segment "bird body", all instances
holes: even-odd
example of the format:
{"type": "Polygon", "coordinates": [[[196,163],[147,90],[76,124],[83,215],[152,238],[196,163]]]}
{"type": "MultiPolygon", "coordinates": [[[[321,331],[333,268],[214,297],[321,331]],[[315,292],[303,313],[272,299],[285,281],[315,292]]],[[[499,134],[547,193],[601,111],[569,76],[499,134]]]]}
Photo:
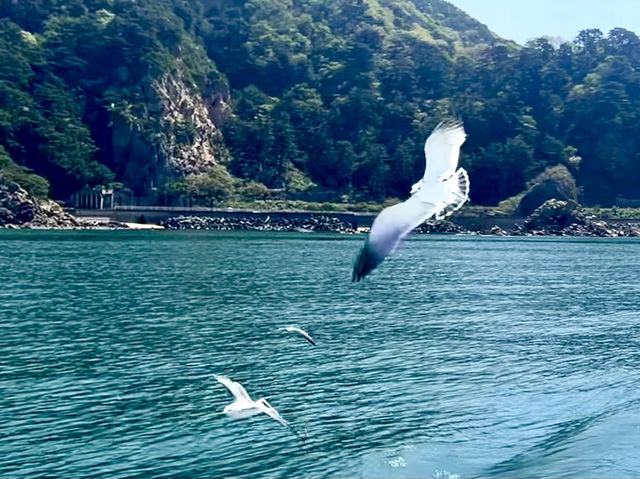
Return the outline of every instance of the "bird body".
{"type": "Polygon", "coordinates": [[[353,268],[352,281],[359,281],[376,268],[389,254],[393,253],[411,231],[428,219],[433,216],[440,219],[459,209],[468,200],[469,188],[468,175],[464,169],[457,167],[460,147],[465,140],[466,135],[460,122],[443,122],[438,125],[427,139],[424,147],[426,162],[425,172],[422,179],[412,186],[410,198],[403,202],[386,208],[376,217],[363,247],[360,251],[353,268]]]}
{"type": "Polygon", "coordinates": [[[244,388],[240,383],[233,381],[225,376],[216,376],[216,380],[225,386],[234,397],[234,402],[228,405],[223,409],[223,413],[234,419],[244,419],[262,413],[264,413],[284,426],[288,428],[288,423],[282,418],[275,408],[270,405],[265,398],[261,398],[256,401],[252,400],[244,388]]]}
{"type": "Polygon", "coordinates": [[[253,403],[236,401],[226,406],[223,410],[223,413],[230,417],[234,419],[242,419],[246,418],[262,413],[262,410],[253,403]]]}

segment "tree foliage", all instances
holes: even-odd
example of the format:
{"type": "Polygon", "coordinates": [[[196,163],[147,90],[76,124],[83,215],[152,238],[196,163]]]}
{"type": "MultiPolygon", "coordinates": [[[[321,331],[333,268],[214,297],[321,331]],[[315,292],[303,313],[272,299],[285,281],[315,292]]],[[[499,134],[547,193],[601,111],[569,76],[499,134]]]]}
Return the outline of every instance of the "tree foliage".
{"type": "Polygon", "coordinates": [[[577,178],[584,202],[611,204],[617,195],[640,197],[640,168],[638,142],[640,87],[640,41],[634,33],[618,28],[605,37],[599,30],[585,30],[573,41],[557,45],[542,37],[520,47],[493,37],[486,29],[444,2],[402,1],[337,1],[322,9],[319,1],[228,1],[204,11],[209,25],[226,26],[203,38],[212,57],[230,77],[236,114],[232,134],[227,137],[234,152],[235,173],[275,186],[282,183],[283,163],[292,162],[321,186],[362,200],[405,195],[424,167],[421,144],[437,122],[448,115],[463,118],[469,135],[463,150],[463,165],[470,169],[473,202],[494,205],[525,190],[529,182],[543,170],[558,164],[567,166],[577,178]],[[288,148],[270,152],[265,146],[275,137],[288,148]],[[581,156],[579,166],[571,160],[581,156]]]}
{"type": "Polygon", "coordinates": [[[186,197],[191,202],[207,204],[227,199],[233,190],[233,179],[224,168],[217,168],[209,173],[187,175],[179,180],[166,185],[165,189],[168,194],[186,197]]]}
{"type": "Polygon", "coordinates": [[[31,172],[24,167],[16,164],[9,155],[2,145],[0,145],[0,176],[17,183],[34,196],[44,198],[48,196],[50,187],[49,183],[46,179],[31,172]]]}
{"type": "MultiPolygon", "coordinates": [[[[14,162],[50,179],[54,195],[64,198],[84,184],[129,180],[128,169],[113,158],[113,116],[139,119],[154,108],[146,88],[149,80],[182,65],[194,87],[204,93],[213,83],[230,85],[232,115],[221,128],[232,157],[227,169],[257,191],[256,184],[291,192],[310,187],[356,201],[407,196],[410,186],[423,173],[423,141],[438,121],[451,116],[463,119],[469,137],[463,148],[462,163],[470,172],[474,203],[494,205],[523,191],[540,172],[556,165],[565,165],[576,180],[584,203],[610,205],[618,195],[640,198],[640,39],[632,32],[618,27],[605,35],[597,29],[584,30],[572,41],[559,44],[542,37],[521,47],[493,36],[487,28],[442,0],[160,0],[23,0],[0,2],[0,136],[0,143],[14,162]]],[[[174,181],[174,186],[192,194],[214,198],[228,193],[229,183],[216,173],[174,181]]],[[[136,125],[153,130],[153,114],[136,125]]],[[[182,134],[193,134],[186,122],[182,134]]]]}

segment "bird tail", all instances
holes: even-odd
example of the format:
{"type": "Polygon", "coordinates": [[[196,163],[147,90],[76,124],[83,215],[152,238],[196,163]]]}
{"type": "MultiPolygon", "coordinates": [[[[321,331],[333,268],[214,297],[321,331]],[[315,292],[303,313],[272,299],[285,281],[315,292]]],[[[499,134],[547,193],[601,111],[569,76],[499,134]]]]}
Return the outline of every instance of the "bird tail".
{"type": "Polygon", "coordinates": [[[468,174],[465,169],[459,168],[454,175],[457,179],[458,190],[455,194],[460,201],[456,209],[459,209],[469,198],[470,188],[470,184],[468,174]]]}
{"type": "Polygon", "coordinates": [[[449,216],[456,211],[460,209],[469,198],[470,184],[467,172],[463,168],[459,168],[447,181],[450,186],[450,192],[447,201],[447,206],[437,215],[437,219],[441,219],[449,216]]]}

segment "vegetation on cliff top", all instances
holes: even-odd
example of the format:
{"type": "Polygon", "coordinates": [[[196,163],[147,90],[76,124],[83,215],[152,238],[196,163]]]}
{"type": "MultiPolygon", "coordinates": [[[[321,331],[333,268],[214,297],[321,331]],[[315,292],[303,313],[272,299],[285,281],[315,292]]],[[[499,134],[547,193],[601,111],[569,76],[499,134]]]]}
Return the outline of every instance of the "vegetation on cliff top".
{"type": "MultiPolygon", "coordinates": [[[[564,165],[575,179],[586,204],[611,205],[617,196],[640,197],[640,39],[632,32],[616,28],[606,36],[597,30],[584,30],[574,41],[556,45],[541,37],[521,47],[495,37],[487,28],[443,0],[173,0],[25,0],[0,2],[0,142],[8,161],[48,179],[55,197],[64,198],[83,185],[118,181],[131,182],[131,171],[139,176],[158,168],[151,153],[137,165],[120,165],[114,155],[114,121],[124,122],[153,148],[155,138],[166,134],[167,125],[157,114],[148,87],[152,80],[179,70],[196,92],[208,97],[211,89],[230,90],[232,113],[220,125],[232,158],[214,169],[185,177],[164,178],[166,190],[222,201],[232,192],[249,195],[262,188],[283,189],[291,194],[314,187],[333,200],[367,201],[404,196],[423,169],[422,142],[436,123],[448,115],[463,118],[469,139],[463,147],[462,163],[471,173],[473,203],[494,205],[525,190],[532,179],[551,166],[564,165]]],[[[176,141],[192,137],[193,124],[186,120],[176,141]]]]}

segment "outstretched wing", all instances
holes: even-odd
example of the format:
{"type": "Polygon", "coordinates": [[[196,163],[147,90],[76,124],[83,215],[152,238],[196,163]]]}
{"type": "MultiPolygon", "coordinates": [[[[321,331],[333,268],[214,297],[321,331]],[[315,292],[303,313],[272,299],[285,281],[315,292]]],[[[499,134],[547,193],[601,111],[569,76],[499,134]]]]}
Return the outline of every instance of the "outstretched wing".
{"type": "Polygon", "coordinates": [[[449,121],[440,123],[426,140],[424,149],[426,162],[425,173],[423,179],[423,183],[429,183],[446,180],[454,174],[458,164],[460,148],[466,139],[466,135],[461,121],[449,121]]]}
{"type": "Polygon", "coordinates": [[[310,343],[315,346],[315,340],[305,331],[301,329],[299,329],[299,333],[310,343]]]}
{"type": "Polygon", "coordinates": [[[234,397],[235,400],[242,400],[252,402],[250,397],[242,385],[237,382],[231,380],[225,376],[216,376],[215,377],[217,381],[224,385],[230,392],[234,397]]]}
{"type": "Polygon", "coordinates": [[[437,208],[435,204],[422,201],[417,194],[403,202],[384,209],[375,219],[368,237],[355,262],[352,277],[352,281],[359,281],[372,271],[382,262],[385,257],[394,251],[409,233],[427,219],[437,212],[437,208]]]}
{"type": "Polygon", "coordinates": [[[299,334],[305,338],[310,343],[315,346],[315,341],[307,332],[300,328],[292,326],[288,326],[280,329],[283,329],[289,332],[294,332],[299,334]]]}
{"type": "Polygon", "coordinates": [[[288,427],[287,421],[282,418],[275,408],[274,408],[268,403],[266,399],[262,398],[255,403],[258,408],[263,412],[273,419],[279,422],[282,426],[288,427]]]}

